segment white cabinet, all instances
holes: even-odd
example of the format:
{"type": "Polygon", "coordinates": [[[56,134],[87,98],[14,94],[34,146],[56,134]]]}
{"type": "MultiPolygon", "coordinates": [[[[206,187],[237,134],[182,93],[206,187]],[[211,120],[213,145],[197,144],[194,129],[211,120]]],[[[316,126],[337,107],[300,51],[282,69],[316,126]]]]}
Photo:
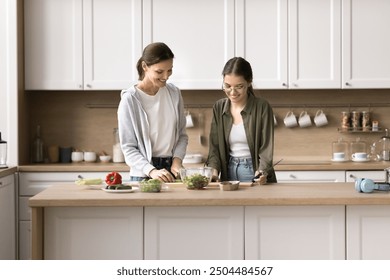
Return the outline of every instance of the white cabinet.
{"type": "MultiPolygon", "coordinates": [[[[79,175],[85,178],[100,178],[104,179],[107,173],[108,172],[34,172],[19,172],[19,185],[18,224],[19,228],[18,232],[19,240],[18,238],[19,259],[31,259],[31,209],[28,205],[29,198],[37,194],[47,188],[56,184],[65,183],[71,184],[77,179],[79,175]]],[[[126,178],[126,174],[120,172],[122,178],[126,178]]]]}
{"type": "Polygon", "coordinates": [[[81,259],[88,260],[120,260],[143,259],[143,207],[47,207],[45,211],[44,221],[45,225],[44,232],[44,259],[81,260],[81,259]]]}
{"type": "Polygon", "coordinates": [[[345,182],[345,171],[276,171],[276,175],[278,183],[282,183],[285,182],[290,183],[313,182],[345,182]]]}
{"type": "Polygon", "coordinates": [[[16,208],[15,204],[16,200],[15,179],[15,175],[10,175],[0,178],[0,242],[0,260],[16,260],[16,208]]]}
{"type": "Polygon", "coordinates": [[[236,44],[237,48],[237,55],[245,57],[251,63],[254,73],[254,87],[259,88],[288,88],[292,89],[315,88],[340,88],[341,72],[341,0],[264,0],[260,1],[254,0],[242,0],[237,2],[236,18],[237,34],[236,44]]]}
{"type": "Polygon", "coordinates": [[[141,0],[117,0],[113,2],[105,0],[36,0],[32,1],[24,1],[25,33],[25,89],[30,90],[42,89],[47,90],[94,90],[123,89],[127,87],[138,78],[135,65],[142,51],[141,28],[141,0]]]}
{"type": "Polygon", "coordinates": [[[387,31],[387,27],[390,26],[390,1],[384,0],[343,0],[343,7],[343,88],[389,88],[390,86],[390,50],[390,38],[384,35],[387,31]]]}
{"type": "Polygon", "coordinates": [[[345,206],[341,205],[339,206],[249,206],[245,208],[245,259],[255,259],[304,260],[345,259],[345,206]]]}
{"type": "Polygon", "coordinates": [[[347,259],[352,260],[390,260],[390,244],[388,241],[390,234],[390,205],[357,205],[355,206],[347,206],[347,233],[346,237],[347,241],[347,259]]]}
{"type": "Polygon", "coordinates": [[[145,259],[163,259],[167,260],[186,259],[196,259],[200,260],[211,259],[236,259],[234,260],[244,259],[244,207],[223,206],[219,207],[208,207],[145,207],[145,220],[144,241],[145,259]]]}
{"type": "Polygon", "coordinates": [[[387,178],[386,177],[386,171],[382,170],[375,171],[371,171],[365,170],[366,171],[361,170],[357,171],[351,171],[353,170],[349,171],[346,171],[346,182],[353,182],[356,180],[354,179],[361,178],[370,179],[376,182],[386,182],[387,178]]]}
{"type": "Polygon", "coordinates": [[[234,30],[234,0],[215,0],[211,1],[207,0],[188,1],[176,0],[143,0],[143,38],[144,46],[152,42],[161,41],[166,43],[172,50],[175,55],[173,73],[170,79],[176,85],[182,89],[222,89],[222,78],[221,74],[223,67],[227,60],[234,56],[234,47],[235,43],[234,30]]]}

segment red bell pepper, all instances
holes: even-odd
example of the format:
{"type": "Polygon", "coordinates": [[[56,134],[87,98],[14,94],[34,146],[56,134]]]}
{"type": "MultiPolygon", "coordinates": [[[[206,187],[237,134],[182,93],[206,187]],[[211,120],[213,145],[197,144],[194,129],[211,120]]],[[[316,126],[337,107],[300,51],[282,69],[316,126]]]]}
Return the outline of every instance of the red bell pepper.
{"type": "Polygon", "coordinates": [[[119,173],[115,172],[112,172],[108,174],[107,173],[105,181],[107,184],[108,185],[117,185],[122,183],[122,177],[119,173]]]}

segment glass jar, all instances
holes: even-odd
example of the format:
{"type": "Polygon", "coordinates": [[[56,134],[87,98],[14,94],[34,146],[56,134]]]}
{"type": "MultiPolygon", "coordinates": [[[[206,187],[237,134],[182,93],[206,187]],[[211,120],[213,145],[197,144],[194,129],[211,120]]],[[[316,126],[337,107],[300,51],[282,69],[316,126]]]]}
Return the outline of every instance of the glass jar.
{"type": "Polygon", "coordinates": [[[113,134],[114,138],[113,151],[113,162],[116,163],[121,163],[125,162],[124,156],[122,151],[121,148],[118,128],[114,128],[113,134]]]}
{"type": "Polygon", "coordinates": [[[348,142],[342,140],[344,139],[341,138],[334,142],[332,144],[332,161],[346,161],[349,159],[348,142]]]}
{"type": "Polygon", "coordinates": [[[357,138],[356,141],[354,141],[350,143],[350,147],[351,159],[354,161],[366,161],[367,159],[367,147],[366,142],[360,140],[360,138],[357,138]],[[365,153],[366,155],[366,157],[358,160],[354,158],[354,154],[356,154],[357,153],[365,153]]]}

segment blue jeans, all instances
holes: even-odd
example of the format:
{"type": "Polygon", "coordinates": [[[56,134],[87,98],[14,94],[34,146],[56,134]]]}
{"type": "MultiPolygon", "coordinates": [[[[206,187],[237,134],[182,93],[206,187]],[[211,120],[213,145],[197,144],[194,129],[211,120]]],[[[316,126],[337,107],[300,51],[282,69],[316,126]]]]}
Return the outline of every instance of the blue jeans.
{"type": "Polygon", "coordinates": [[[235,158],[231,157],[229,160],[228,169],[228,180],[235,181],[237,180],[243,182],[251,182],[254,176],[254,172],[253,168],[252,159],[250,158],[235,158]]]}

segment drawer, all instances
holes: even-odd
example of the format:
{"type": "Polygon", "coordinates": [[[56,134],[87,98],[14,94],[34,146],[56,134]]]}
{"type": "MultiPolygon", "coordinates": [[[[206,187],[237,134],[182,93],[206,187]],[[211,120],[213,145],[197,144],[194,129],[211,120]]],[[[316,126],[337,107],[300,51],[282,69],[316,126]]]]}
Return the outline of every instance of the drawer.
{"type": "Polygon", "coordinates": [[[316,182],[345,182],[345,171],[276,171],[276,175],[278,183],[295,183],[316,182]]]}

